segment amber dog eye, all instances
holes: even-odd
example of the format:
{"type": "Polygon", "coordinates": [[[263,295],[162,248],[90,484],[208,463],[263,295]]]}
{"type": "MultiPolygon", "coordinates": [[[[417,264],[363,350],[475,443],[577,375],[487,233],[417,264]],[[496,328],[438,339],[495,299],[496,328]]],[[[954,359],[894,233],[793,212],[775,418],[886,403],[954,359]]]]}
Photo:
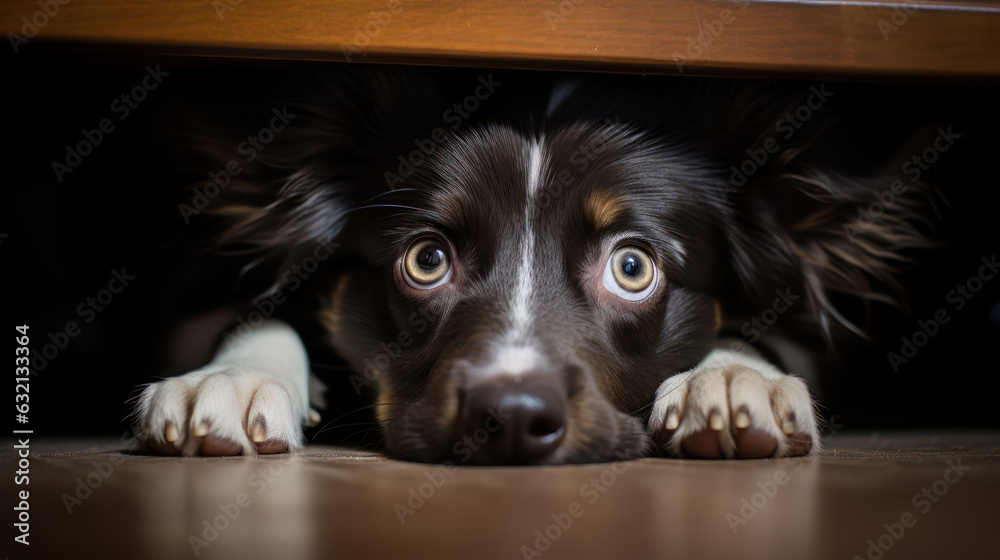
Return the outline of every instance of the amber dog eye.
{"type": "Polygon", "coordinates": [[[417,289],[431,289],[447,282],[451,276],[451,268],[447,251],[443,244],[433,239],[423,239],[410,246],[404,258],[404,276],[408,284],[417,289]]]}
{"type": "Polygon", "coordinates": [[[658,273],[652,258],[644,249],[633,246],[626,246],[618,249],[613,252],[606,265],[603,277],[603,282],[606,289],[624,299],[632,301],[636,301],[645,297],[655,289],[658,273]]]}

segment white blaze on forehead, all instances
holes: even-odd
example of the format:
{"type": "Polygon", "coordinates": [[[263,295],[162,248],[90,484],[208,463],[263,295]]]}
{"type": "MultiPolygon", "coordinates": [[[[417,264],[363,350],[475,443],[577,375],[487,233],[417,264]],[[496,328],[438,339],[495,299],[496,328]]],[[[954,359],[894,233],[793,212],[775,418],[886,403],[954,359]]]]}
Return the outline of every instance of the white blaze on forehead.
{"type": "Polygon", "coordinates": [[[532,143],[530,152],[528,190],[529,198],[533,198],[540,184],[541,174],[542,155],[541,150],[541,140],[532,143]]]}
{"type": "Polygon", "coordinates": [[[517,283],[511,307],[510,328],[506,336],[514,343],[523,343],[530,332],[533,320],[532,299],[534,288],[534,266],[535,230],[532,220],[535,197],[540,185],[542,168],[542,153],[540,141],[531,144],[527,174],[527,194],[525,198],[525,223],[520,260],[518,267],[517,283]]]}
{"type": "Polygon", "coordinates": [[[466,370],[472,378],[501,376],[505,375],[518,376],[537,370],[544,364],[545,358],[535,347],[526,345],[506,345],[495,348],[486,364],[479,367],[471,367],[466,370]]]}
{"type": "Polygon", "coordinates": [[[542,171],[542,149],[540,140],[530,144],[526,173],[526,191],[522,243],[514,289],[508,308],[507,329],[495,342],[487,363],[483,367],[470,368],[470,374],[479,377],[501,375],[520,375],[537,369],[544,361],[544,357],[538,350],[531,337],[534,319],[533,296],[535,285],[534,268],[535,230],[533,219],[537,193],[540,187],[542,171]]]}

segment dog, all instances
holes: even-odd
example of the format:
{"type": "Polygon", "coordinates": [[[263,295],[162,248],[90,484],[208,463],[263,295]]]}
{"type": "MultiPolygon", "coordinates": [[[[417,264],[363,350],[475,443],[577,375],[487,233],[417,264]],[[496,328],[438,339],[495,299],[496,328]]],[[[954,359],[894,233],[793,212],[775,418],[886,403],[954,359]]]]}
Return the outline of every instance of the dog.
{"type": "MultiPolygon", "coordinates": [[[[895,276],[909,249],[931,244],[923,228],[932,188],[904,177],[897,158],[907,139],[873,152],[842,126],[827,85],[781,85],[710,80],[610,77],[356,67],[323,73],[273,114],[280,118],[249,160],[210,191],[204,182],[187,191],[211,200],[201,208],[181,203],[180,214],[212,225],[211,248],[235,248],[254,257],[247,267],[266,271],[275,281],[260,297],[279,294],[300,278],[287,272],[309,261],[326,272],[309,283],[327,342],[349,366],[353,386],[371,392],[387,456],[404,460],[479,465],[540,465],[623,460],[654,455],[708,459],[783,457],[815,453],[820,445],[816,406],[803,377],[790,374],[764,340],[779,331],[774,318],[824,334],[858,330],[833,303],[847,297],[863,303],[896,299],[895,276]],[[909,188],[874,221],[857,224],[858,212],[901,181],[909,188]]],[[[303,446],[302,426],[319,422],[308,352],[292,317],[258,317],[227,337],[210,363],[192,372],[146,385],[136,401],[135,430],[147,451],[168,455],[248,455],[295,451],[303,446]]],[[[203,130],[192,144],[219,169],[227,169],[223,149],[203,130]]]]}

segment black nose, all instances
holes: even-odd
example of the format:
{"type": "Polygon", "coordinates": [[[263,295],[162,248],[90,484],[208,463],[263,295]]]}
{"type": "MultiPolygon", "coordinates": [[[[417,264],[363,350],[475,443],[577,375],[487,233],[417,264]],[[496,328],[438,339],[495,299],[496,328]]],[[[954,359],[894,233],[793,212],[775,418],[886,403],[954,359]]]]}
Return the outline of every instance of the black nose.
{"type": "Polygon", "coordinates": [[[468,451],[462,450],[473,464],[528,464],[539,463],[556,451],[564,439],[567,421],[567,401],[565,393],[557,381],[540,375],[522,377],[504,376],[479,382],[466,390],[462,411],[464,434],[462,442],[468,451]]]}

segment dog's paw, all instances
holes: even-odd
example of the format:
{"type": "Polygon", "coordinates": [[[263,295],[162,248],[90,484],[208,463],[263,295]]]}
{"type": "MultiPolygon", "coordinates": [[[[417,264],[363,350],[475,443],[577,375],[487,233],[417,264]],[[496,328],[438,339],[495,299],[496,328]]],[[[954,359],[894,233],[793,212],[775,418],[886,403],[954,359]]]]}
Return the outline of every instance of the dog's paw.
{"type": "Polygon", "coordinates": [[[202,455],[206,456],[272,454],[302,448],[301,410],[292,388],[284,386],[271,375],[240,367],[217,367],[206,368],[151,384],[144,389],[138,399],[135,432],[150,452],[166,455],[202,455]]]}
{"type": "Polygon", "coordinates": [[[669,378],[659,386],[648,428],[650,435],[661,448],[672,456],[708,459],[781,457],[806,455],[818,447],[818,426],[811,397],[803,379],[771,371],[771,367],[753,367],[737,363],[731,363],[718,367],[698,368],[669,378]]]}

